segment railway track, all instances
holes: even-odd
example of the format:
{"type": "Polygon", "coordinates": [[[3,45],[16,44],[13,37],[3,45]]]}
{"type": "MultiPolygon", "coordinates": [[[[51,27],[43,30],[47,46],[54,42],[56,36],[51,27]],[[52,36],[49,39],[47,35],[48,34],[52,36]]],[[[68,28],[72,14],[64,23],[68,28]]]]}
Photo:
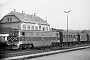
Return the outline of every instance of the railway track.
{"type": "Polygon", "coordinates": [[[90,47],[90,44],[81,44],[83,45],[80,45],[76,46],[78,45],[74,46],[76,45],[72,46],[65,46],[62,48],[58,47],[54,47],[48,48],[50,47],[46,48],[40,48],[42,49],[38,48],[31,49],[23,50],[18,50],[16,51],[17,50],[9,51],[11,50],[4,51],[6,50],[2,51],[1,58],[5,58],[17,56],[26,55],[39,53],[51,51],[59,50],[68,49],[76,47],[84,46],[88,46],[89,45],[90,47]]]}

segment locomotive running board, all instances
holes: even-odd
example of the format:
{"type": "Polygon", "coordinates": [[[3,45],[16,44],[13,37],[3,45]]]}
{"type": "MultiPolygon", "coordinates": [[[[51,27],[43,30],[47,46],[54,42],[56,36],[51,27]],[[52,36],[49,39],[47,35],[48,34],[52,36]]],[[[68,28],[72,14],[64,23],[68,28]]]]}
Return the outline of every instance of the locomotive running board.
{"type": "Polygon", "coordinates": [[[33,54],[20,56],[12,57],[1,59],[4,60],[16,60],[19,59],[17,60],[21,59],[25,59],[29,58],[27,59],[34,58],[44,56],[55,54],[60,53],[72,51],[77,50],[88,48],[90,47],[90,46],[83,46],[85,47],[80,47],[68,49],[62,50],[51,51],[42,53],[33,54]]]}

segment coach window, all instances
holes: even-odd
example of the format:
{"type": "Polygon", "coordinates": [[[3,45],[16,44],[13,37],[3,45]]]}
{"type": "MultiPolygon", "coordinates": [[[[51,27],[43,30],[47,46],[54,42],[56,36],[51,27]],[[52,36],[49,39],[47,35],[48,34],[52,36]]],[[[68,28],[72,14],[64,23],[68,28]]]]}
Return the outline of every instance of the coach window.
{"type": "Polygon", "coordinates": [[[73,38],[75,38],[75,35],[73,35],[73,38]]]}
{"type": "Polygon", "coordinates": [[[71,38],[74,38],[72,36],[71,34],[71,38]]]}
{"type": "Polygon", "coordinates": [[[70,35],[67,37],[71,38],[70,35]]]}
{"type": "Polygon", "coordinates": [[[69,38],[72,38],[72,35],[69,35],[69,38]]]}

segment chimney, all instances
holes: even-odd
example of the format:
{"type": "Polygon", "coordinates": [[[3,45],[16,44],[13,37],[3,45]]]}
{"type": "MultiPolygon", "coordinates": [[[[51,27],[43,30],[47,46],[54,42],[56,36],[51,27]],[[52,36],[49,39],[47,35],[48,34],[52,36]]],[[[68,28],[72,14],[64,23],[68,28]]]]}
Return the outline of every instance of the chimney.
{"type": "Polygon", "coordinates": [[[47,21],[47,16],[46,18],[46,23],[47,21]]]}
{"type": "Polygon", "coordinates": [[[32,19],[32,14],[31,17],[32,19]]]}
{"type": "Polygon", "coordinates": [[[36,14],[37,13],[34,13],[34,17],[36,14]]]}
{"type": "Polygon", "coordinates": [[[25,11],[22,11],[23,14],[25,11]]]}
{"type": "Polygon", "coordinates": [[[14,12],[16,12],[16,9],[14,9],[14,12]]]}

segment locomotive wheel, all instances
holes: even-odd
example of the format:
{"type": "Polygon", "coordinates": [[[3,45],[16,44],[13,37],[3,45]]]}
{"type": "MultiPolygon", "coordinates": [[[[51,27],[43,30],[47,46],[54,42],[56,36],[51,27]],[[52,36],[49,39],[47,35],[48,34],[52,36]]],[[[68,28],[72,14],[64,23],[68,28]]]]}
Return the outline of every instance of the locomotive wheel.
{"type": "Polygon", "coordinates": [[[34,47],[32,44],[29,44],[28,47],[30,49],[34,47]]]}
{"type": "Polygon", "coordinates": [[[9,46],[8,49],[11,49],[11,46],[9,46]]]}
{"type": "Polygon", "coordinates": [[[29,50],[32,46],[30,45],[32,44],[28,45],[29,50]]]}
{"type": "Polygon", "coordinates": [[[20,44],[19,49],[22,50],[23,48],[22,44],[21,46],[20,44]]]}
{"type": "Polygon", "coordinates": [[[25,43],[24,48],[27,49],[28,47],[27,43],[26,45],[25,43]]]}

